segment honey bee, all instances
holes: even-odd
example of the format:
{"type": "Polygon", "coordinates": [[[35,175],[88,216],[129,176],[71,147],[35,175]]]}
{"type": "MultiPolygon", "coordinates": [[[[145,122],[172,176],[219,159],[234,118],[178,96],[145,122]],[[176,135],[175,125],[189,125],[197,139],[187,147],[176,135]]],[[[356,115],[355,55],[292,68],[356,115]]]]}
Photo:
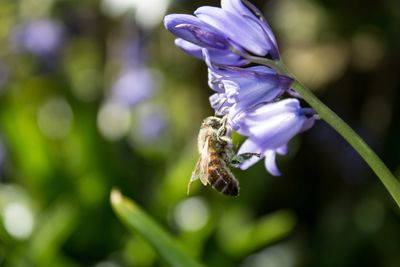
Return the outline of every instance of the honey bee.
{"type": "Polygon", "coordinates": [[[210,116],[205,119],[201,125],[198,137],[198,149],[200,157],[196,164],[196,165],[189,182],[187,191],[188,195],[193,182],[198,179],[206,186],[210,185],[219,192],[226,195],[235,197],[239,195],[239,183],[234,176],[229,167],[236,167],[246,160],[254,156],[260,156],[260,154],[254,153],[247,153],[236,155],[233,149],[232,140],[228,135],[227,116],[222,117],[210,116]]]}

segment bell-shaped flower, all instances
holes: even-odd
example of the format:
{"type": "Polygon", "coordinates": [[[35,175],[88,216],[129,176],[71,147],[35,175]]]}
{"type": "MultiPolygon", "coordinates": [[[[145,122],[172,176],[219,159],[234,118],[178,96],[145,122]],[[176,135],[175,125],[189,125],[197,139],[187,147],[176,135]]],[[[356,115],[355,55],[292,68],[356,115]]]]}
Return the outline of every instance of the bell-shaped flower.
{"type": "Polygon", "coordinates": [[[279,55],[276,40],[269,26],[259,10],[258,10],[252,5],[246,5],[240,0],[221,0],[221,8],[205,6],[198,8],[194,13],[199,19],[221,31],[231,40],[247,51],[258,56],[265,56],[269,53],[274,60],[279,59],[279,55]]]}
{"type": "MultiPolygon", "coordinates": [[[[287,144],[295,135],[308,129],[312,126],[316,118],[315,111],[309,108],[301,108],[298,99],[289,98],[284,100],[264,105],[247,112],[243,113],[237,124],[238,127],[237,132],[242,135],[249,137],[239,149],[238,154],[250,152],[262,154],[265,158],[265,165],[268,172],[276,176],[281,175],[275,161],[276,154],[287,154],[287,144]]],[[[254,157],[241,165],[241,169],[246,169],[258,161],[259,158],[254,157]]]]}
{"type": "Polygon", "coordinates": [[[231,126],[236,130],[236,119],[242,113],[263,103],[268,103],[273,101],[290,89],[293,80],[289,77],[277,74],[275,70],[264,66],[256,66],[245,68],[232,67],[220,68],[214,67],[208,59],[207,51],[204,55],[209,68],[209,85],[216,93],[210,97],[211,106],[215,109],[217,115],[223,115],[228,114],[231,126]]]}
{"type": "Polygon", "coordinates": [[[275,38],[269,26],[261,14],[255,7],[248,3],[244,4],[241,0],[221,0],[221,8],[206,6],[198,8],[195,12],[195,16],[180,14],[175,14],[167,15],[164,20],[164,24],[166,28],[179,38],[175,43],[183,50],[191,55],[201,59],[201,49],[205,48],[209,50],[211,61],[218,64],[236,66],[246,65],[248,61],[232,51],[238,51],[264,57],[269,55],[275,60],[279,59],[279,54],[275,38]]]}

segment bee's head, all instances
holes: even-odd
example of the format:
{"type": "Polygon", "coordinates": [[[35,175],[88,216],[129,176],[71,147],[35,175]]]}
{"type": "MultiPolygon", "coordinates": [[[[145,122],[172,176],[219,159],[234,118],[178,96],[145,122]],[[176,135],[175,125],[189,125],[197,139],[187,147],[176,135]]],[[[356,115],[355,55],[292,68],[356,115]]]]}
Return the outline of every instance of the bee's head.
{"type": "Polygon", "coordinates": [[[203,122],[202,126],[205,127],[210,127],[217,130],[220,129],[223,124],[223,118],[216,117],[214,116],[209,116],[211,117],[207,117],[203,122]]]}

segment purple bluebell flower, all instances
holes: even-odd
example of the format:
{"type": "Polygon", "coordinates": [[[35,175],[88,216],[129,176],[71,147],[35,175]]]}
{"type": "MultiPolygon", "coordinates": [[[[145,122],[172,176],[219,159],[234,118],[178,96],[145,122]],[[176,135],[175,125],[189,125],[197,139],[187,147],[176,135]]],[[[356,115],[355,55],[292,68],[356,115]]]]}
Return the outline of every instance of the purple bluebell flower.
{"type": "Polygon", "coordinates": [[[11,41],[16,47],[18,49],[24,50],[36,55],[41,56],[50,56],[54,54],[60,48],[64,34],[63,26],[56,21],[48,19],[44,19],[18,25],[15,29],[11,37],[11,41]]]}
{"type": "MultiPolygon", "coordinates": [[[[298,99],[291,98],[267,104],[246,112],[237,123],[240,128],[236,131],[240,134],[249,137],[239,149],[238,154],[249,152],[262,154],[265,158],[265,165],[267,170],[273,175],[278,176],[280,174],[275,161],[276,154],[282,155],[287,153],[287,144],[295,135],[304,131],[312,127],[316,118],[315,111],[309,108],[301,108],[298,99]]],[[[255,157],[241,165],[241,169],[246,169],[258,161],[260,159],[255,157]]]]}
{"type": "Polygon", "coordinates": [[[263,57],[269,55],[275,60],[279,60],[279,54],[275,38],[269,26],[258,10],[253,6],[247,6],[240,0],[221,0],[221,8],[205,6],[198,8],[195,12],[195,16],[180,14],[175,14],[167,15],[164,20],[165,27],[179,38],[187,42],[177,41],[177,45],[186,52],[201,59],[200,48],[205,48],[210,50],[211,62],[220,64],[240,66],[248,63],[245,59],[232,52],[233,49],[263,57]],[[191,45],[185,42],[191,43],[191,45]]]}
{"type": "Polygon", "coordinates": [[[254,66],[245,68],[233,67],[214,67],[210,61],[207,51],[204,51],[205,61],[207,62],[209,75],[209,85],[216,93],[210,97],[210,104],[215,110],[217,115],[228,115],[231,125],[234,129],[238,128],[235,124],[236,119],[242,113],[261,104],[272,102],[289,90],[292,83],[293,79],[283,75],[279,75],[276,71],[268,67],[262,66],[254,66]]]}

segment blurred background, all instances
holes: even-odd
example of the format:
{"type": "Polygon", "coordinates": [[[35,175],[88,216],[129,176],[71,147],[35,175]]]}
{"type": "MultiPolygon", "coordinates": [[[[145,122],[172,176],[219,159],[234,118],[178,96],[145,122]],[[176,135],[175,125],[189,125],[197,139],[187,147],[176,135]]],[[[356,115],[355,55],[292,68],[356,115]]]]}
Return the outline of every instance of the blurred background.
{"type": "MultiPolygon", "coordinates": [[[[152,248],[137,235],[131,235],[115,216],[109,203],[110,189],[115,187],[134,200],[156,221],[185,244],[189,251],[208,266],[275,267],[316,266],[400,266],[400,213],[394,202],[369,168],[343,139],[323,122],[317,122],[314,128],[291,141],[289,155],[277,159],[283,175],[272,178],[265,170],[262,162],[246,171],[234,171],[241,185],[241,196],[235,199],[228,198],[195,182],[190,196],[186,196],[186,187],[197,158],[196,136],[202,119],[213,114],[208,102],[207,72],[204,63],[186,55],[174,46],[172,35],[162,27],[162,18],[167,13],[191,13],[201,5],[219,6],[219,1],[117,0],[80,1],[68,0],[0,0],[0,266],[72,266],[118,267],[129,266],[163,266],[152,248]]],[[[400,2],[395,0],[372,1],[292,0],[253,1],[265,14],[277,37],[282,57],[293,72],[363,137],[376,151],[395,174],[400,175],[400,72],[400,2]]],[[[244,140],[235,135],[235,145],[244,140]]]]}

